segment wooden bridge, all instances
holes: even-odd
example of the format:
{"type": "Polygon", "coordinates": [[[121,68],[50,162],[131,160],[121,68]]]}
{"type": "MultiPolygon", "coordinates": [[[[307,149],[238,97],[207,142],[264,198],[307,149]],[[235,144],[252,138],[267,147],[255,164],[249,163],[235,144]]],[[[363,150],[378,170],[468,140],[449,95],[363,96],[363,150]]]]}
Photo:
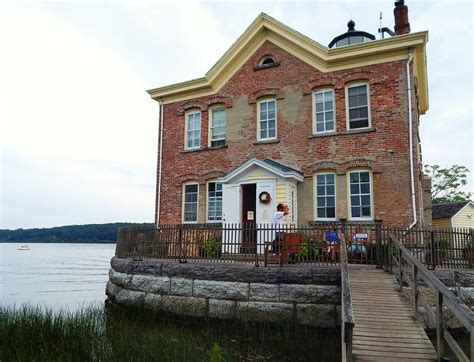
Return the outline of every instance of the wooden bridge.
{"type": "Polygon", "coordinates": [[[388,262],[384,270],[369,266],[347,265],[347,251],[341,248],[342,308],[342,320],[341,327],[342,333],[343,361],[440,361],[444,356],[444,339],[460,361],[474,361],[474,313],[457,297],[407,249],[392,235],[388,249],[388,262]],[[436,299],[436,307],[425,306],[426,313],[436,323],[436,345],[432,344],[424,329],[418,321],[418,286],[419,280],[432,289],[436,299]],[[470,332],[470,359],[443,325],[443,314],[447,310],[470,332]],[[413,299],[410,308],[402,299],[400,291],[404,283],[411,287],[413,299]]]}

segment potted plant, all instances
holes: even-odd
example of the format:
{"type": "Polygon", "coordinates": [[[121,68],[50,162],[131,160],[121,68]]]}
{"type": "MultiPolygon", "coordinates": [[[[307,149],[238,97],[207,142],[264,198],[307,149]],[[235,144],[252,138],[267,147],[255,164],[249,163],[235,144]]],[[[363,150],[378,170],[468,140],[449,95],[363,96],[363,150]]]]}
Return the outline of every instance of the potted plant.
{"type": "Polygon", "coordinates": [[[320,254],[321,252],[321,242],[319,242],[313,237],[315,236],[305,236],[299,250],[299,254],[302,259],[309,260],[313,260],[317,258],[320,254]]]}
{"type": "Polygon", "coordinates": [[[216,237],[212,237],[207,239],[206,239],[200,248],[200,255],[207,258],[216,258],[220,257],[221,253],[221,242],[220,238],[216,237]]]}
{"type": "Polygon", "coordinates": [[[472,242],[473,241],[469,241],[466,246],[467,247],[463,248],[463,258],[464,260],[472,263],[473,261],[474,263],[474,250],[472,242]]]}
{"type": "Polygon", "coordinates": [[[448,255],[449,246],[449,242],[450,241],[446,240],[435,241],[435,261],[437,265],[439,265],[443,264],[445,260],[448,255]]]}

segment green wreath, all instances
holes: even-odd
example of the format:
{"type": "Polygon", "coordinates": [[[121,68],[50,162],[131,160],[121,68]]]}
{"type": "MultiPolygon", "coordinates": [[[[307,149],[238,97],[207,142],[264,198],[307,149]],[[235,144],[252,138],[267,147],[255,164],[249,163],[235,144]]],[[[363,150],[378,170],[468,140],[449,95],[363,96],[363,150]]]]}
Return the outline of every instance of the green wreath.
{"type": "Polygon", "coordinates": [[[269,204],[271,201],[271,197],[269,193],[265,191],[264,191],[259,194],[259,202],[265,205],[269,204]]]}

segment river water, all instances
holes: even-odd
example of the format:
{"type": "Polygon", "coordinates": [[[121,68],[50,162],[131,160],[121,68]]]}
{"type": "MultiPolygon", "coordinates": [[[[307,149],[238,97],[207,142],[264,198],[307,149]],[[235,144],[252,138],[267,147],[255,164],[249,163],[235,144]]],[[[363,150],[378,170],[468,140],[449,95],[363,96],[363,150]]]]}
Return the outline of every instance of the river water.
{"type": "MultiPolygon", "coordinates": [[[[300,326],[285,325],[279,326],[229,321],[202,320],[176,317],[163,314],[145,314],[140,310],[116,308],[110,305],[103,309],[106,319],[107,337],[115,356],[122,360],[205,360],[214,342],[222,347],[229,360],[236,361],[244,360],[303,361],[309,360],[328,361],[340,360],[340,335],[338,329],[330,329],[318,330],[300,326]],[[174,355],[161,355],[163,348],[167,349],[186,358],[179,358],[174,355]],[[124,357],[131,351],[141,352],[143,358],[124,357]],[[147,349],[143,349],[143,341],[148,341],[147,349]],[[189,359],[189,352],[194,357],[189,359]]],[[[57,311],[63,310],[74,311],[93,305],[102,308],[105,298],[105,291],[111,259],[115,250],[115,244],[67,244],[35,243],[29,244],[30,250],[26,251],[17,250],[22,244],[0,243],[0,306],[20,306],[24,304],[43,307],[57,311]]],[[[17,348],[24,349],[23,345],[17,348]]]]}
{"type": "Polygon", "coordinates": [[[83,306],[94,304],[103,303],[105,299],[105,288],[108,278],[108,273],[110,266],[110,260],[114,254],[116,244],[42,243],[35,243],[29,244],[30,250],[25,251],[17,249],[23,244],[11,243],[0,243],[0,305],[19,305],[27,303],[33,305],[40,305],[57,310],[61,309],[76,310],[83,306]]]}

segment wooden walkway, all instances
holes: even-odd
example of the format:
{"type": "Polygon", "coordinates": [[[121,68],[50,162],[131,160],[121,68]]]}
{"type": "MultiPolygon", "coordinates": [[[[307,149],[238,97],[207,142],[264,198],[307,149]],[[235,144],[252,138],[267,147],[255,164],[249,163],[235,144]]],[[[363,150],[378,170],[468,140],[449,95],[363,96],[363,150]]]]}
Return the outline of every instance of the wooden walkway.
{"type": "Polygon", "coordinates": [[[349,267],[349,277],[355,324],[353,332],[353,361],[435,361],[437,356],[435,348],[427,336],[423,328],[414,318],[411,309],[402,301],[395,278],[390,274],[378,269],[354,265],[349,267]]]}

